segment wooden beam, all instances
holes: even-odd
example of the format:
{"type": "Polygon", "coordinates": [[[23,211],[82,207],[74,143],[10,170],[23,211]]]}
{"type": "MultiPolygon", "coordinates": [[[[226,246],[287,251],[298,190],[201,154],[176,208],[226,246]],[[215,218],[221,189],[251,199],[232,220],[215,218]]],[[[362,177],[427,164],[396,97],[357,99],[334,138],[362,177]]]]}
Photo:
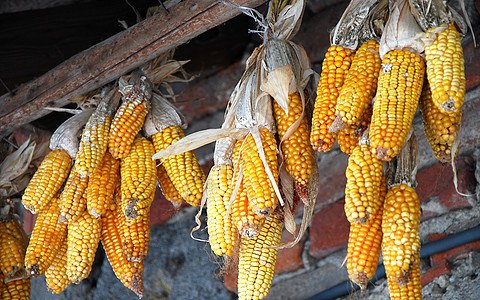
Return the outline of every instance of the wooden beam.
{"type": "MultiPolygon", "coordinates": [[[[5,136],[16,128],[39,118],[49,113],[44,107],[49,106],[60,107],[67,104],[69,98],[82,95],[102,86],[124,74],[144,64],[155,57],[184,43],[204,32],[240,14],[241,10],[216,0],[187,0],[181,2],[169,10],[158,14],[125,30],[98,44],[74,56],[42,76],[22,86],[12,95],[6,94],[0,98],[0,137],[5,136]]],[[[237,5],[255,8],[267,0],[235,0],[237,5]]]]}

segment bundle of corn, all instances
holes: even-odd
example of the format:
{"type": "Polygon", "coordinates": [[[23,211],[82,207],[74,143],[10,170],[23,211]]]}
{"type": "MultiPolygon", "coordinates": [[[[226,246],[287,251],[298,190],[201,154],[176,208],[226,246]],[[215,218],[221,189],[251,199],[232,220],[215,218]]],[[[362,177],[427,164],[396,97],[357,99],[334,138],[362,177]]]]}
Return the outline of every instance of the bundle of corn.
{"type": "MultiPolygon", "coordinates": [[[[312,120],[312,130],[310,139],[314,149],[320,152],[326,152],[331,149],[337,138],[338,132],[347,126],[359,127],[363,120],[368,119],[368,111],[376,85],[376,80],[379,67],[378,46],[375,40],[365,41],[364,45],[359,49],[359,53],[354,55],[362,32],[368,19],[378,4],[376,0],[366,1],[359,1],[353,0],[348,6],[331,34],[331,46],[327,51],[322,66],[322,71],[318,85],[312,120]],[[353,70],[349,72],[351,68],[353,62],[353,70]]],[[[346,140],[342,136],[342,141],[346,140]]]]}
{"type": "MultiPolygon", "coordinates": [[[[231,95],[222,128],[202,131],[190,135],[154,155],[155,160],[173,156],[211,142],[215,141],[214,166],[210,172],[199,212],[196,219],[198,225],[192,232],[201,227],[199,217],[203,206],[207,203],[207,223],[211,248],[218,255],[230,256],[239,252],[239,283],[242,287],[239,295],[241,299],[258,299],[266,296],[270,288],[277,252],[280,247],[290,247],[297,243],[308,226],[312,214],[318,188],[315,158],[309,142],[309,129],[306,113],[306,87],[312,73],[305,50],[288,40],[298,31],[306,1],[271,1],[267,20],[260,20],[265,43],[255,49],[247,61],[246,70],[231,95]],[[300,232],[296,232],[293,211],[300,199],[305,203],[304,217],[300,232]],[[284,221],[289,231],[296,235],[295,240],[284,245],[278,245],[284,221]],[[265,258],[268,262],[267,270],[257,265],[265,258]],[[277,145],[275,127],[278,131],[279,146],[277,145]]],[[[257,13],[247,10],[247,14],[261,16],[257,13]]]]}
{"type": "Polygon", "coordinates": [[[1,199],[0,202],[0,299],[29,299],[30,295],[30,279],[25,269],[25,253],[28,241],[27,236],[22,226],[18,220],[18,216],[13,214],[14,201],[10,199],[1,199]]]}
{"type": "Polygon", "coordinates": [[[466,31],[465,21],[469,25],[468,15],[466,20],[452,10],[448,10],[444,3],[440,1],[432,1],[431,9],[425,9],[425,3],[417,3],[412,6],[417,21],[425,32],[422,40],[425,45],[426,75],[427,79],[425,84],[420,103],[425,132],[428,141],[437,159],[443,162],[450,162],[455,156],[458,149],[458,142],[457,138],[462,117],[462,107],[465,96],[465,78],[463,50],[461,44],[462,35],[457,30],[456,23],[460,28],[462,32],[466,31]]]}

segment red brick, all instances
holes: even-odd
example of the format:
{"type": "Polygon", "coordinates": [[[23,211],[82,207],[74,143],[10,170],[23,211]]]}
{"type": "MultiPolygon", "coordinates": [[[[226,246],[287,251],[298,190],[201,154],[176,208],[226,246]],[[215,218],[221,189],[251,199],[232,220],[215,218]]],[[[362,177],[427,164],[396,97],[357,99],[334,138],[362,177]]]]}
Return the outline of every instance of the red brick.
{"type": "MultiPolygon", "coordinates": [[[[422,203],[426,203],[430,201],[438,201],[441,206],[448,210],[455,210],[472,207],[468,201],[467,197],[459,195],[456,190],[453,181],[453,172],[450,164],[443,164],[437,163],[437,164],[419,171],[417,175],[417,179],[418,185],[416,190],[422,203]]],[[[457,157],[456,162],[458,184],[458,188],[460,192],[467,194],[474,190],[476,182],[474,173],[475,163],[471,157],[457,157]]],[[[436,212],[431,212],[424,209],[422,217],[422,221],[439,214],[436,212]]]]}
{"type": "Polygon", "coordinates": [[[431,242],[444,238],[447,236],[447,233],[443,232],[444,233],[432,233],[428,234],[428,241],[431,242]]]}
{"type": "Polygon", "coordinates": [[[233,269],[229,269],[224,275],[223,278],[224,282],[224,286],[229,290],[235,293],[238,293],[238,283],[237,279],[238,275],[238,272],[236,268],[231,268],[233,269]]]}
{"type": "Polygon", "coordinates": [[[421,280],[422,286],[426,285],[435,279],[442,275],[451,273],[451,269],[450,264],[447,260],[442,260],[430,268],[424,273],[421,276],[421,280]]]}
{"type": "Polygon", "coordinates": [[[310,254],[318,259],[328,256],[330,254],[347,246],[349,230],[349,223],[346,218],[344,211],[344,200],[335,203],[321,210],[321,211],[314,215],[312,222],[310,233],[311,246],[310,247],[310,254]]]}
{"type": "Polygon", "coordinates": [[[23,211],[24,215],[23,216],[23,227],[27,235],[29,235],[33,230],[35,223],[37,215],[34,215],[29,211],[25,209],[23,211]]]}
{"type": "MultiPolygon", "coordinates": [[[[300,241],[294,246],[290,248],[285,248],[279,250],[278,256],[275,268],[275,274],[280,274],[285,273],[292,272],[304,267],[302,256],[303,249],[307,234],[304,234],[300,241]]],[[[284,230],[282,236],[281,243],[291,242],[294,238],[288,231],[284,230]]],[[[298,225],[297,232],[298,232],[299,227],[298,225]]]]}
{"type": "Polygon", "coordinates": [[[465,64],[466,86],[466,91],[470,90],[480,85],[480,52],[479,48],[475,48],[472,40],[464,49],[465,64]]]}

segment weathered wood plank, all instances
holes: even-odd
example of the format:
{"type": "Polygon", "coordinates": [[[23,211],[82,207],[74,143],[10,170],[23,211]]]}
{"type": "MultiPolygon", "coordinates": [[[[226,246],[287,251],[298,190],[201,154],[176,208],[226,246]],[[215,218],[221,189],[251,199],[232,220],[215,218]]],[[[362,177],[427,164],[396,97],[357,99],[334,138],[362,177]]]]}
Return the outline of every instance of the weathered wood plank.
{"type": "MultiPolygon", "coordinates": [[[[202,1],[189,0],[181,2],[167,12],[160,13],[74,56],[42,76],[20,87],[14,95],[5,95],[0,98],[0,136],[4,136],[17,127],[37,119],[50,112],[43,107],[50,106],[60,107],[68,103],[68,99],[80,95],[97,88],[142,65],[160,54],[186,42],[198,35],[240,14],[240,10],[215,0],[206,0],[202,1]]],[[[249,7],[256,7],[267,0],[235,0],[236,4],[249,7]]]]}

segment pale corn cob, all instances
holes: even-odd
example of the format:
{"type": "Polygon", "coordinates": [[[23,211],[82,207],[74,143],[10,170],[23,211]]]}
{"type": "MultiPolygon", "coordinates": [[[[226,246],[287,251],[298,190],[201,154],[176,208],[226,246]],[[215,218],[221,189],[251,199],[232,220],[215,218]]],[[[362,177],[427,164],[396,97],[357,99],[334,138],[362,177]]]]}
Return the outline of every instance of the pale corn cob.
{"type": "Polygon", "coordinates": [[[217,255],[224,255],[231,256],[236,246],[238,234],[236,227],[232,221],[231,214],[227,215],[227,211],[231,193],[233,188],[231,185],[233,174],[233,167],[229,165],[222,165],[218,166],[214,166],[210,172],[207,183],[207,225],[209,237],[209,242],[213,252],[217,255]]]}
{"type": "Polygon", "coordinates": [[[271,246],[277,246],[280,242],[281,235],[283,227],[283,222],[277,212],[273,212],[266,220],[264,225],[258,234],[254,238],[250,239],[241,238],[240,243],[238,279],[238,293],[239,299],[263,299],[268,295],[273,277],[274,270],[279,249],[269,248],[271,246]]]}
{"type": "Polygon", "coordinates": [[[434,38],[432,45],[425,45],[425,53],[427,77],[431,88],[433,101],[436,105],[438,109],[444,113],[452,113],[460,111],[464,101],[465,95],[465,81],[464,60],[460,34],[456,29],[454,24],[443,24],[428,29],[426,33],[426,39],[434,38]]]}

